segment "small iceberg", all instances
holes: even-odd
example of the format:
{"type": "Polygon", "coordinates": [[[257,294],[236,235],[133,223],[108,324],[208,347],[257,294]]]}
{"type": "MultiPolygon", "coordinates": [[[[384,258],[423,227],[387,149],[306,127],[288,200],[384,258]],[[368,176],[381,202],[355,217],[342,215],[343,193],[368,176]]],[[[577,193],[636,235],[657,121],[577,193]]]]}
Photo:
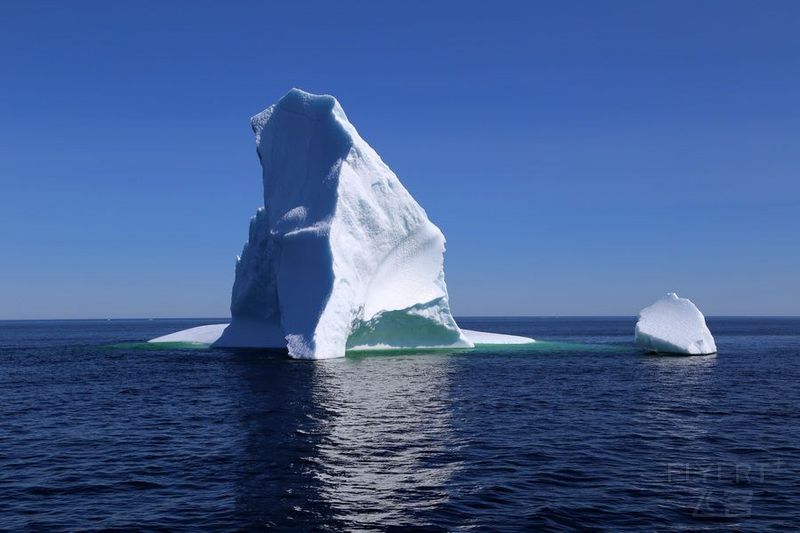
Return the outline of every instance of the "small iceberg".
{"type": "Polygon", "coordinates": [[[636,344],[648,352],[655,353],[667,353],[693,355],[704,355],[716,353],[717,349],[712,335],[706,324],[704,316],[690,299],[680,298],[676,293],[669,293],[641,311],[636,325],[635,336],[636,344]]]}

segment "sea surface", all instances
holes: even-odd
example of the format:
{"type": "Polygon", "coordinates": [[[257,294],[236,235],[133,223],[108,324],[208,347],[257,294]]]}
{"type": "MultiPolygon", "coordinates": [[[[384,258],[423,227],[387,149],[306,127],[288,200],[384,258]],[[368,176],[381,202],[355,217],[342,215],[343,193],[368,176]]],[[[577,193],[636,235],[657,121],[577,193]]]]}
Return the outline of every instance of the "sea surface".
{"type": "Polygon", "coordinates": [[[0,321],[0,529],[84,530],[103,529],[239,530],[271,527],[280,530],[557,530],[592,529],[621,530],[792,531],[800,530],[800,318],[709,318],[719,351],[718,355],[687,357],[642,355],[633,345],[634,317],[613,318],[464,318],[458,321],[466,328],[531,336],[541,341],[532,346],[456,351],[360,355],[318,362],[294,361],[279,353],[147,346],[142,340],[218,320],[0,321]]]}

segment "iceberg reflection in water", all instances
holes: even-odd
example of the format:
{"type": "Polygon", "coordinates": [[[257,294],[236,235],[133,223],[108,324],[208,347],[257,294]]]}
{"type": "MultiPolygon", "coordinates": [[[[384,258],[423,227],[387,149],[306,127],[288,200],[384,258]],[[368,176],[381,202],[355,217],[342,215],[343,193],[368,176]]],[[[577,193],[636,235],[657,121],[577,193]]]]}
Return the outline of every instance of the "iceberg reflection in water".
{"type": "Polygon", "coordinates": [[[283,528],[301,523],[351,528],[379,523],[397,524],[410,520],[409,509],[417,513],[431,512],[448,499],[447,482],[458,465],[453,459],[451,415],[447,399],[455,356],[440,352],[434,355],[359,356],[313,363],[289,362],[277,355],[274,359],[264,359],[262,354],[241,351],[235,355],[243,384],[239,405],[250,408],[238,420],[247,434],[237,468],[236,497],[238,512],[265,524],[283,528]],[[295,387],[301,381],[306,387],[295,387]]]}
{"type": "Polygon", "coordinates": [[[454,371],[452,358],[440,356],[409,356],[378,360],[374,357],[359,358],[356,363],[332,361],[319,365],[319,379],[315,381],[313,396],[315,402],[329,414],[321,426],[324,435],[318,447],[320,493],[330,506],[334,517],[341,519],[351,527],[373,523],[398,523],[409,516],[396,504],[403,502],[421,512],[429,511],[448,499],[447,482],[457,467],[447,447],[454,441],[447,395],[450,374],[454,371]]]}

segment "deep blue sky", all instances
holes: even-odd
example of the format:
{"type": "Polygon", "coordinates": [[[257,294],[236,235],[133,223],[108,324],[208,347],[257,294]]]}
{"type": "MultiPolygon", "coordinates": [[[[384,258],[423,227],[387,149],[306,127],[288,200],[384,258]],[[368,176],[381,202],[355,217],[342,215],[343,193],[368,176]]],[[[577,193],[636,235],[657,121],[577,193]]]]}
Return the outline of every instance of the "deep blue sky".
{"type": "Polygon", "coordinates": [[[690,297],[708,314],[800,314],[800,2],[711,2],[356,2],[4,2],[0,27],[0,318],[227,316],[235,257],[246,238],[248,221],[261,202],[260,172],[248,119],[293,87],[336,95],[363,137],[380,153],[447,236],[446,273],[455,314],[633,314],[667,290],[690,297]]]}

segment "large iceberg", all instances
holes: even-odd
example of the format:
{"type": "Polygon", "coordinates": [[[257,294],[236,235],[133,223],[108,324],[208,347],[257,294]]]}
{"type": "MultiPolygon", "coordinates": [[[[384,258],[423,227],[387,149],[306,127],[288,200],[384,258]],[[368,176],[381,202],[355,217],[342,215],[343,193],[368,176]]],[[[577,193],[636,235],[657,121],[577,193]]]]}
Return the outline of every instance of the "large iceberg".
{"type": "MultiPolygon", "coordinates": [[[[222,331],[214,346],[240,348],[287,348],[291,357],[309,359],[340,357],[349,349],[431,348],[472,347],[475,343],[459,328],[451,314],[443,268],[445,238],[376,152],[361,138],[335,98],[292,89],[276,103],[251,119],[263,172],[264,205],[250,222],[249,239],[237,263],[231,303],[232,320],[229,326],[215,325],[152,339],[156,342],[189,341],[199,336],[205,341],[222,331]]],[[[483,342],[500,343],[533,342],[525,337],[478,334],[483,342]]]]}
{"type": "Polygon", "coordinates": [[[669,293],[641,311],[636,325],[635,338],[636,344],[649,352],[674,353],[693,355],[702,355],[716,353],[717,349],[713,338],[706,324],[704,316],[689,299],[679,297],[674,293],[669,293]]]}

